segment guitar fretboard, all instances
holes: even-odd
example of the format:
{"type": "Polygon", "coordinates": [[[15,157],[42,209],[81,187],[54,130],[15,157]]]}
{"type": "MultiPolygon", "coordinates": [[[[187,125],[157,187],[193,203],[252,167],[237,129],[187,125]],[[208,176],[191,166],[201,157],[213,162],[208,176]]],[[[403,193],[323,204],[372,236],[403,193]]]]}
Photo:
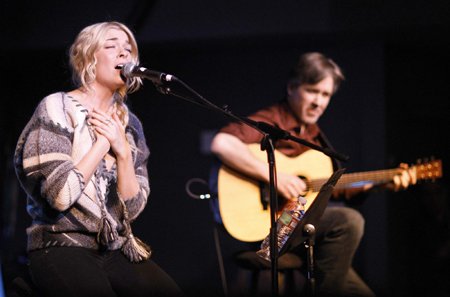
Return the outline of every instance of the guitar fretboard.
{"type": "MultiPolygon", "coordinates": [[[[355,188],[364,186],[366,184],[370,184],[377,185],[386,183],[390,182],[393,178],[399,171],[399,169],[390,169],[386,170],[382,170],[369,172],[355,173],[345,174],[340,178],[334,189],[341,189],[355,187],[355,188]]],[[[311,189],[315,192],[319,191],[322,185],[328,180],[324,178],[322,179],[315,179],[310,182],[311,189]]]]}
{"type": "MultiPolygon", "coordinates": [[[[367,172],[344,174],[336,184],[335,189],[354,188],[362,187],[367,184],[378,185],[387,183],[393,180],[394,176],[400,173],[401,169],[396,168],[392,169],[382,170],[367,172]]],[[[442,160],[433,160],[433,161],[415,165],[411,167],[416,175],[417,180],[433,180],[442,177],[442,160]]],[[[328,179],[323,178],[315,179],[309,182],[309,189],[311,189],[315,192],[319,191],[322,186],[328,179]]]]}

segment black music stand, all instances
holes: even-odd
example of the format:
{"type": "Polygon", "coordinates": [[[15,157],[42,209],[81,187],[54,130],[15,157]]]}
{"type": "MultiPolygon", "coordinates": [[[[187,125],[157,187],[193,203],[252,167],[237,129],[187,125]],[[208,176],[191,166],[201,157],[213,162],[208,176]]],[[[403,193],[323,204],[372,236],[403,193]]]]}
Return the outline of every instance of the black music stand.
{"type": "Polygon", "coordinates": [[[332,193],[336,184],[343,173],[346,169],[340,169],[332,174],[326,183],[324,183],[315,199],[306,212],[278,254],[279,257],[302,244],[304,244],[307,249],[308,279],[308,291],[310,295],[315,295],[315,289],[314,267],[313,254],[313,247],[315,243],[315,227],[320,220],[330,199],[332,193]]]}

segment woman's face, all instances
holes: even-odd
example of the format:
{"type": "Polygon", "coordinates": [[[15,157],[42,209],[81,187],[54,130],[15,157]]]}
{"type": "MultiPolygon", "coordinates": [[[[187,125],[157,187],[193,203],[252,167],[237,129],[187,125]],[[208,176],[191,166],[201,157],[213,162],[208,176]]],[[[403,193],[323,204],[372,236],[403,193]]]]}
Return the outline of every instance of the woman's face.
{"type": "Polygon", "coordinates": [[[95,83],[109,89],[114,92],[125,84],[120,75],[120,69],[116,69],[116,67],[132,61],[131,53],[132,49],[127,35],[123,30],[112,28],[107,31],[105,43],[99,48],[95,54],[97,59],[96,70],[96,76],[95,83]]]}

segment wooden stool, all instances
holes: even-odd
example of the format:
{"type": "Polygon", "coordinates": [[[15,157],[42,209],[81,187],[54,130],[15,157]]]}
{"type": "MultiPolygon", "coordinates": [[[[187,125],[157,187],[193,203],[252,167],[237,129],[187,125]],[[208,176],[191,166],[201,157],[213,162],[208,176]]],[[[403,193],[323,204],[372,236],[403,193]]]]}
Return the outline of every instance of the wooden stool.
{"type": "MultiPolygon", "coordinates": [[[[239,267],[249,270],[250,273],[249,296],[260,296],[258,288],[259,283],[260,273],[271,269],[271,263],[257,255],[255,251],[248,251],[237,254],[234,259],[239,267]]],[[[295,278],[295,270],[300,271],[304,263],[300,257],[292,253],[287,253],[278,258],[279,284],[280,295],[292,296],[292,293],[296,291],[295,278]]]]}

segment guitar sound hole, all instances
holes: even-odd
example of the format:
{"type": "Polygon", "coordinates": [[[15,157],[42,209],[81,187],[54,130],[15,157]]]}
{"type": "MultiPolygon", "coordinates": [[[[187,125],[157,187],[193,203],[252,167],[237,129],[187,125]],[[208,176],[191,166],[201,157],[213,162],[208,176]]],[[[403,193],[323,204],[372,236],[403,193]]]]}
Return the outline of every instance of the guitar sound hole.
{"type": "Polygon", "coordinates": [[[263,207],[263,210],[268,210],[268,208],[270,200],[269,186],[264,182],[260,181],[259,183],[260,193],[260,201],[263,207]]]}
{"type": "MultiPolygon", "coordinates": [[[[268,210],[269,208],[270,198],[270,194],[269,185],[264,182],[260,181],[259,183],[260,193],[260,201],[263,207],[263,210],[268,210]]],[[[306,196],[310,190],[311,189],[310,184],[306,177],[302,176],[297,176],[304,181],[307,187],[305,191],[300,195],[305,196],[306,196]]],[[[284,197],[280,195],[278,197],[279,201],[279,205],[284,206],[288,200],[284,197]]]]}
{"type": "Polygon", "coordinates": [[[310,190],[310,184],[306,177],[302,176],[298,176],[299,178],[305,182],[306,186],[307,186],[305,191],[302,194],[302,196],[306,196],[310,190]]]}

